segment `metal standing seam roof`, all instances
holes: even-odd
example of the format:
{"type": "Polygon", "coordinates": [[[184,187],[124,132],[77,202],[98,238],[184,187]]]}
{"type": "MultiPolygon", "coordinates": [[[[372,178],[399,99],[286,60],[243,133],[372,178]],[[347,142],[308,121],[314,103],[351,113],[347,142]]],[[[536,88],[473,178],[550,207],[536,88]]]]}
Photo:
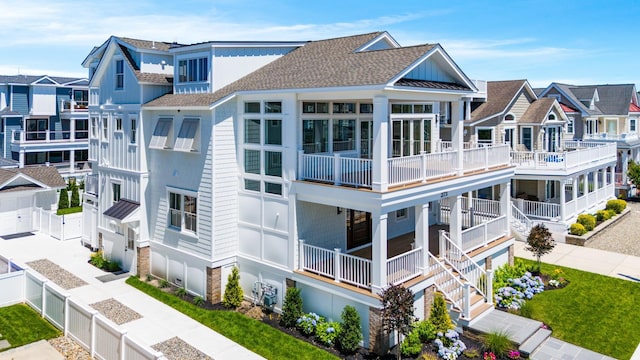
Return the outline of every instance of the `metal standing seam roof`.
{"type": "MultiPolygon", "coordinates": [[[[429,44],[406,47],[356,52],[359,48],[383,33],[376,32],[367,34],[309,42],[259,69],[213,93],[199,94],[167,94],[145,104],[146,107],[178,106],[207,106],[238,91],[280,90],[295,89],[382,85],[386,84],[437,45],[429,44]]],[[[412,84],[426,86],[426,82],[412,84]]],[[[444,88],[453,85],[438,85],[444,88]]],[[[410,82],[405,82],[406,87],[410,82]]]]}
{"type": "Polygon", "coordinates": [[[133,212],[139,208],[140,204],[134,201],[122,198],[118,202],[102,213],[105,214],[104,215],[121,221],[133,212]]]}

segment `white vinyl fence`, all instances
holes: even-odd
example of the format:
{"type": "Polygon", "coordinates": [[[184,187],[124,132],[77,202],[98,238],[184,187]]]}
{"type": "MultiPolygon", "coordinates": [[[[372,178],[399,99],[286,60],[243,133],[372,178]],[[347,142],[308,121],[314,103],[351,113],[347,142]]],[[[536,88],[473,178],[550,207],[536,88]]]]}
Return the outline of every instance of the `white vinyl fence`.
{"type": "MultiPolygon", "coordinates": [[[[28,269],[24,270],[14,265],[12,272],[0,274],[0,307],[24,302],[37,311],[43,317],[89,352],[93,358],[104,360],[151,360],[166,359],[163,354],[130,338],[127,333],[95,310],[74,300],[63,289],[28,269]]],[[[0,261],[7,260],[0,257],[0,261]]]]}
{"type": "Polygon", "coordinates": [[[54,238],[63,241],[67,240],[80,239],[82,236],[82,213],[77,213],[59,216],[55,212],[36,208],[34,211],[33,222],[34,220],[34,228],[44,234],[49,235],[54,238]]]}

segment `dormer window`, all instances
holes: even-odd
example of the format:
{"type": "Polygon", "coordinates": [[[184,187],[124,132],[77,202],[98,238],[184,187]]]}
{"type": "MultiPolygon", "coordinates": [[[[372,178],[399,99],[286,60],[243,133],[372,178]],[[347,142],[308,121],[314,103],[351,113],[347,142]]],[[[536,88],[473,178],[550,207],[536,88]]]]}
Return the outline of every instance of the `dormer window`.
{"type": "Polygon", "coordinates": [[[516,119],[514,114],[508,113],[510,114],[505,115],[504,120],[506,122],[514,122],[516,119]]]}
{"type": "Polygon", "coordinates": [[[548,120],[551,121],[555,121],[556,119],[556,118],[555,114],[549,114],[548,116],[548,120]]]}
{"type": "Polygon", "coordinates": [[[122,90],[124,87],[124,61],[121,59],[115,61],[115,78],[114,82],[116,91],[117,90],[122,90]]]}
{"type": "Polygon", "coordinates": [[[208,58],[202,57],[203,58],[198,58],[179,60],[178,63],[178,82],[184,83],[185,82],[204,82],[208,81],[208,58]]]}

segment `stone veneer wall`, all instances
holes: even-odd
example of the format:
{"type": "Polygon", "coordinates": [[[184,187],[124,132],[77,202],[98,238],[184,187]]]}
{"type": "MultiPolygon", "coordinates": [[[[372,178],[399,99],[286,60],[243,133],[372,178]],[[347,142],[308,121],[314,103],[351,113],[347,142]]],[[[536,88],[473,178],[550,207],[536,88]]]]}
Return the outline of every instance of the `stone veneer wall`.
{"type": "Polygon", "coordinates": [[[515,247],[514,245],[510,245],[508,249],[508,263],[511,267],[512,266],[514,265],[515,255],[515,247]]]}
{"type": "Polygon", "coordinates": [[[435,291],[435,286],[430,286],[426,288],[425,287],[423,297],[424,295],[424,319],[428,319],[430,315],[431,309],[434,301],[435,291]]]}
{"type": "Polygon", "coordinates": [[[138,247],[136,254],[137,258],[137,262],[136,267],[138,276],[143,279],[150,274],[150,246],[144,247],[138,247]]]}
{"type": "Polygon", "coordinates": [[[388,348],[389,340],[388,335],[384,333],[382,326],[382,313],[381,309],[370,307],[369,310],[369,349],[375,353],[381,355],[387,352],[388,348]]]}
{"type": "Polygon", "coordinates": [[[207,282],[206,291],[207,301],[213,304],[218,303],[222,301],[221,294],[221,267],[213,268],[207,267],[206,273],[207,275],[207,282]]]}
{"type": "Polygon", "coordinates": [[[492,266],[492,256],[487,256],[485,259],[485,270],[488,270],[493,269],[492,266]]]}

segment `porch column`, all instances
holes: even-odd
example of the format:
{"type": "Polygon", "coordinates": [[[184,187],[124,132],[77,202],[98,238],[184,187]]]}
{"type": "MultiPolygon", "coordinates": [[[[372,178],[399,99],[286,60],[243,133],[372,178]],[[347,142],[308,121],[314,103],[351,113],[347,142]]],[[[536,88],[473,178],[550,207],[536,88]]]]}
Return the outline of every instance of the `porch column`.
{"type": "Polygon", "coordinates": [[[372,187],[374,191],[386,191],[388,187],[388,169],[387,164],[389,133],[389,123],[388,98],[385,96],[375,96],[373,100],[373,150],[372,157],[373,161],[372,168],[372,187]]]}
{"type": "Polygon", "coordinates": [[[289,241],[288,254],[289,252],[288,261],[288,265],[289,269],[293,270],[302,268],[295,265],[299,264],[300,250],[299,242],[297,226],[297,197],[296,193],[289,192],[288,210],[287,217],[288,221],[289,241]],[[297,254],[298,259],[295,258],[297,254]]]}
{"type": "Polygon", "coordinates": [[[622,155],[622,185],[627,185],[627,177],[628,165],[629,159],[627,150],[623,150],[622,155]]]}
{"type": "Polygon", "coordinates": [[[69,153],[69,171],[72,173],[76,172],[75,171],[75,150],[70,150],[69,153]]]}
{"type": "Polygon", "coordinates": [[[415,206],[415,248],[422,247],[422,264],[426,270],[428,262],[429,242],[429,203],[424,204],[420,204],[415,206]]]}
{"type": "MultiPolygon", "coordinates": [[[[75,119],[71,119],[70,122],[70,141],[75,141],[75,133],[76,123],[75,125],[76,120],[75,119]]],[[[70,105],[73,106],[73,105],[74,104],[70,105]]]]}
{"type": "Polygon", "coordinates": [[[509,181],[505,183],[501,183],[499,187],[500,195],[500,214],[505,214],[507,222],[507,227],[504,231],[508,232],[511,222],[511,203],[510,199],[511,189],[511,182],[509,181]]]}
{"type": "Polygon", "coordinates": [[[387,223],[388,213],[381,213],[379,209],[371,213],[372,221],[372,275],[371,279],[372,285],[372,292],[377,293],[381,292],[386,287],[387,283],[386,265],[387,257],[387,223]]]}
{"type": "Polygon", "coordinates": [[[461,237],[462,229],[462,221],[461,204],[462,206],[461,196],[456,196],[448,198],[450,203],[450,228],[449,230],[450,238],[458,247],[462,248],[462,241],[461,237]]]}
{"type": "Polygon", "coordinates": [[[25,166],[25,151],[22,149],[20,149],[19,154],[19,166],[20,168],[24,168],[25,166]]]}
{"type": "Polygon", "coordinates": [[[459,176],[463,175],[464,170],[463,167],[463,149],[464,133],[463,135],[464,127],[464,115],[463,111],[464,107],[464,101],[458,101],[456,102],[452,102],[451,115],[452,121],[451,138],[452,146],[453,150],[457,152],[457,160],[454,166],[455,170],[457,170],[459,176]]]}
{"type": "Polygon", "coordinates": [[[578,197],[578,180],[577,182],[578,176],[573,176],[572,179],[572,197],[574,201],[574,214],[577,214],[578,204],[577,195],[578,197]]]}
{"type": "Polygon", "coordinates": [[[560,217],[563,222],[566,218],[566,198],[564,182],[563,180],[559,181],[560,185],[560,217]]]}

